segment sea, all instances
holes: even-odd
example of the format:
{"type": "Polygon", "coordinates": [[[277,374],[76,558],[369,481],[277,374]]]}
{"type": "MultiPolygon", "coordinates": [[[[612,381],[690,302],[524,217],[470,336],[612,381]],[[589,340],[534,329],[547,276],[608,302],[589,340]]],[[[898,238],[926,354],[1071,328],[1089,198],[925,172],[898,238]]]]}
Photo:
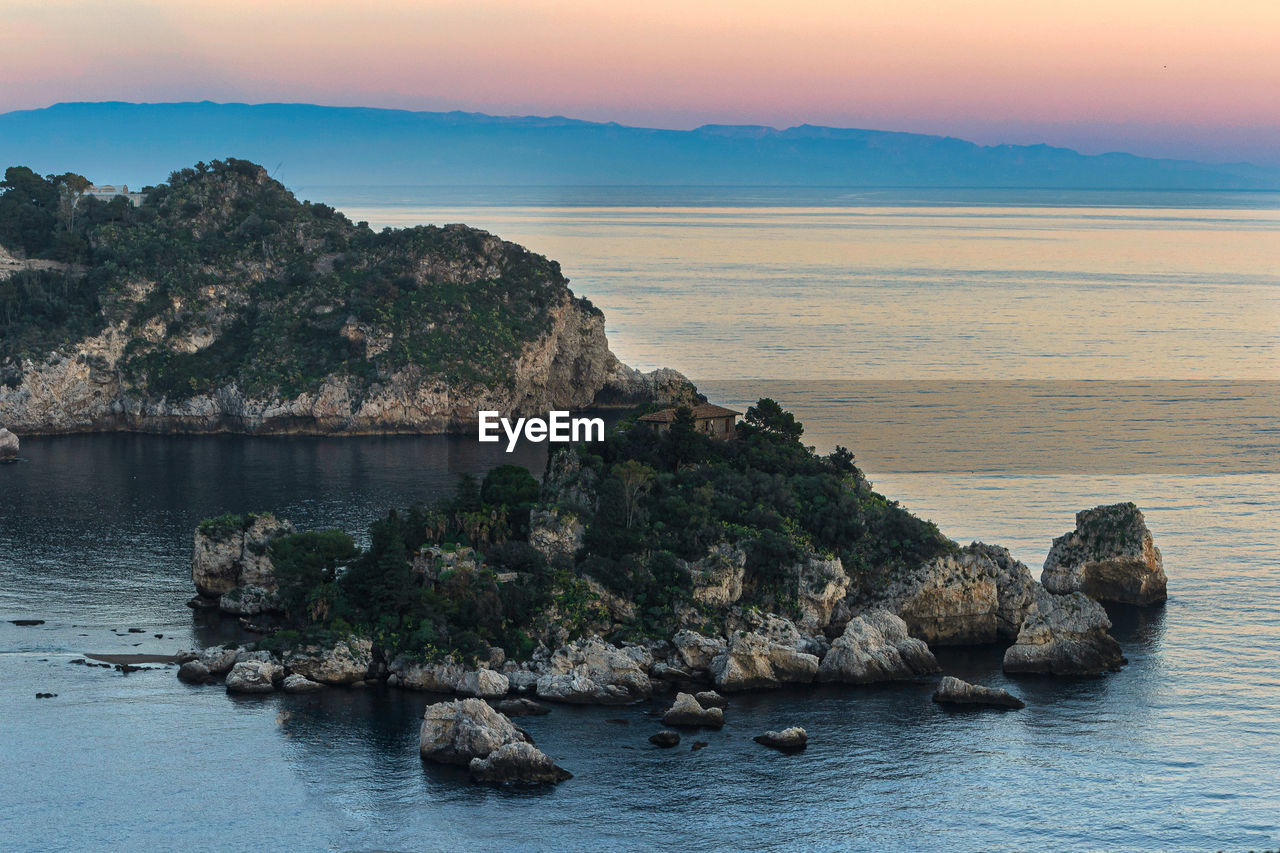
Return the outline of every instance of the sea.
{"type": "Polygon", "coordinates": [[[296,188],[376,227],[467,222],[559,260],[575,291],[603,309],[613,352],[637,368],[676,367],[713,401],[742,411],[766,395],[795,412],[819,453],[846,445],[877,488],[959,540],[1004,544],[1037,575],[1053,538],[1072,529],[1077,510],[1128,499],[1141,506],[1163,555],[1170,597],[1164,606],[1110,610],[1128,664],[1120,672],[1084,681],[1004,676],[1001,647],[936,650],[945,673],[1013,691],[1028,703],[1020,712],[948,712],[930,701],[934,680],[878,687],[828,686],[733,695],[724,730],[694,734],[670,751],[648,745],[664,706],[659,701],[621,708],[563,707],[520,723],[575,778],[547,790],[500,790],[471,785],[461,771],[422,764],[416,738],[427,695],[375,688],[247,698],[178,682],[171,667],[153,664],[131,673],[76,662],[97,654],[161,653],[243,638],[237,623],[188,609],[192,528],[214,513],[270,510],[304,527],[339,527],[358,535],[385,509],[448,494],[458,474],[513,461],[541,474],[546,446],[523,444],[510,454],[466,436],[360,438],[100,435],[24,439],[19,463],[0,467],[0,842],[4,850],[628,851],[679,850],[1238,851],[1280,848],[1280,379],[1280,195],[1263,193],[847,190],[758,188],[296,188]],[[809,731],[808,749],[787,755],[755,745],[753,735],[794,724],[809,731]]]}

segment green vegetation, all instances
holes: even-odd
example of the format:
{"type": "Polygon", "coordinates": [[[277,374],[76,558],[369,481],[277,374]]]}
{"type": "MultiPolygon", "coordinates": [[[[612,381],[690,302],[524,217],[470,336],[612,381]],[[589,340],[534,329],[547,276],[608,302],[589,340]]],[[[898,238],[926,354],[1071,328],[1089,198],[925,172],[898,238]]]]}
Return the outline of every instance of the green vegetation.
{"type": "Polygon", "coordinates": [[[844,447],[823,458],[801,444],[803,426],[771,400],[759,401],[733,441],[718,441],[696,431],[686,409],[665,434],[633,421],[601,443],[566,449],[551,458],[540,504],[534,478],[514,465],[495,468],[480,483],[464,475],[453,497],[434,506],[393,512],[370,527],[370,547],[357,555],[343,533],[297,534],[277,541],[271,548],[289,618],[299,631],[334,631],[334,624],[366,632],[387,653],[479,655],[490,645],[501,645],[511,657],[525,657],[554,631],[572,637],[588,631],[613,631],[624,637],[669,637],[681,619],[714,624],[724,615],[693,599],[690,564],[706,558],[711,547],[727,542],[748,554],[740,605],[785,612],[795,604],[796,566],[811,555],[839,556],[854,582],[867,584],[957,547],[934,527],[873,491],[844,447]],[[587,524],[579,552],[550,561],[527,541],[530,510],[553,510],[587,524]],[[635,615],[618,626],[605,608],[608,596],[629,604],[635,615]]]}
{"type": "Polygon", "coordinates": [[[106,323],[126,322],[132,331],[121,367],[129,380],[155,394],[180,399],[235,383],[248,394],[293,396],[316,389],[325,375],[338,374],[369,382],[409,366],[457,384],[493,385],[510,381],[511,365],[526,343],[548,330],[551,308],[570,292],[556,262],[466,226],[423,227],[375,232],[364,223],[354,224],[327,205],[301,202],[253,162],[229,159],[174,172],[166,184],[146,189],[144,202],[136,207],[120,196],[108,202],[84,195],[89,181],[74,174],[42,177],[23,167],[10,167],[0,188],[0,244],[16,255],[56,262],[57,270],[23,271],[0,283],[0,363],[36,356],[99,331],[106,323]]]}

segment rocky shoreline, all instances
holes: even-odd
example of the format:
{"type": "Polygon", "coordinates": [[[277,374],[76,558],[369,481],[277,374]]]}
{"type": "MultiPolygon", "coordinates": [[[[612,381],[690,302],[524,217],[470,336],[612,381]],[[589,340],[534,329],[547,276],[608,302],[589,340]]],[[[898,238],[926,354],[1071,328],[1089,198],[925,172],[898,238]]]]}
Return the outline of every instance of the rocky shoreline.
{"type": "MultiPolygon", "coordinates": [[[[193,684],[222,682],[230,693],[300,692],[383,683],[388,687],[462,697],[429,705],[424,716],[421,751],[425,760],[466,765],[476,782],[554,783],[572,777],[536,748],[508,716],[547,711],[542,703],[620,705],[673,697],[661,722],[670,727],[720,728],[727,715],[725,694],[793,685],[832,683],[867,685],[928,679],[942,670],[929,646],[968,646],[1007,643],[1003,671],[1012,676],[1094,677],[1119,670],[1125,661],[1104,607],[1084,592],[1053,593],[1003,548],[975,543],[956,554],[930,560],[869,596],[848,594],[830,565],[814,569],[813,593],[798,620],[734,604],[732,593],[723,594],[724,630],[715,634],[684,628],[669,637],[609,643],[599,632],[538,646],[527,660],[512,660],[497,646],[475,661],[388,656],[369,638],[349,635],[326,645],[301,645],[283,649],[218,647],[182,654],[178,678],[193,684]]],[[[247,621],[271,613],[275,591],[268,544],[294,527],[264,514],[233,530],[203,529],[195,534],[192,573],[201,602],[247,621]]],[[[1109,565],[1109,578],[1150,577],[1158,566],[1132,558],[1129,537],[1102,535],[1122,526],[1150,544],[1150,532],[1133,504],[1119,504],[1081,512],[1071,539],[1078,565],[1109,565]]],[[[940,704],[1021,708],[1023,703],[1009,693],[945,676],[933,698],[940,704]]],[[[708,590],[734,587],[735,555],[719,553],[711,576],[695,568],[708,590]]],[[[808,733],[786,729],[756,738],[767,745],[791,751],[807,743],[808,733]]],[[[1044,577],[1054,577],[1063,563],[1058,539],[1045,562],[1044,577]]],[[[678,744],[678,732],[655,733],[655,747],[678,744]]],[[[543,544],[554,548],[558,536],[544,530],[543,544]]],[[[1158,550],[1144,544],[1141,551],[1158,560],[1158,550]]],[[[544,524],[563,525],[562,519],[544,519],[544,524]]]]}

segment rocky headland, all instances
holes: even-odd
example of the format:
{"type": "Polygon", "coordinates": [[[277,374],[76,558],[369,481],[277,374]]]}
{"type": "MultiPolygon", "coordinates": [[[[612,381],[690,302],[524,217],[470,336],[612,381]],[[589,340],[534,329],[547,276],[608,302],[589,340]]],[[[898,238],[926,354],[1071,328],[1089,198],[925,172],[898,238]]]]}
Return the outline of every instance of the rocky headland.
{"type": "Polygon", "coordinates": [[[8,320],[0,330],[0,422],[25,435],[127,430],[160,433],[341,434],[474,432],[480,409],[518,416],[589,407],[627,407],[691,395],[686,379],[670,369],[643,374],[621,363],[608,348],[601,311],[571,292],[557,263],[485,232],[459,225],[376,232],[325,205],[299,201],[259,165],[229,159],[175,172],[166,184],[146,189],[139,205],[82,196],[84,180],[70,174],[46,180],[22,167],[10,168],[0,202],[0,245],[11,262],[0,267],[10,293],[8,320]],[[51,301],[61,306],[56,315],[41,308],[51,301]]]}

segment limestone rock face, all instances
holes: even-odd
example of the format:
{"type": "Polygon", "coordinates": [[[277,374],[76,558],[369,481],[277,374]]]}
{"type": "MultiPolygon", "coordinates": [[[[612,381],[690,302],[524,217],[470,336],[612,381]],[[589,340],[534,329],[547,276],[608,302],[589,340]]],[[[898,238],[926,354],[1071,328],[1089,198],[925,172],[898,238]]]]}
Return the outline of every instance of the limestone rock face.
{"type": "Polygon", "coordinates": [[[286,677],[281,685],[284,692],[293,694],[311,692],[318,690],[324,689],[325,685],[321,683],[313,681],[301,675],[295,673],[286,677]]]}
{"type": "Polygon", "coordinates": [[[676,649],[678,657],[690,673],[707,672],[713,659],[727,650],[727,642],[721,638],[709,638],[691,630],[681,630],[673,636],[672,643],[676,649]]]}
{"type": "Polygon", "coordinates": [[[822,661],[817,677],[819,681],[861,684],[910,679],[939,670],[937,662],[925,642],[908,635],[906,622],[886,610],[876,610],[853,618],[847,623],[844,633],[834,643],[822,661]]]}
{"type": "Polygon", "coordinates": [[[228,692],[243,693],[267,693],[275,690],[275,682],[282,680],[284,676],[284,668],[278,664],[268,661],[248,660],[234,664],[227,676],[225,685],[228,692]]]}
{"type": "Polygon", "coordinates": [[[845,596],[850,585],[850,580],[839,558],[826,559],[816,556],[810,556],[794,570],[798,575],[797,590],[797,601],[801,613],[798,627],[809,632],[819,632],[830,623],[836,606],[845,596]]]}
{"type": "Polygon", "coordinates": [[[1132,503],[1119,503],[1077,512],[1075,530],[1055,539],[1044,564],[1041,582],[1050,593],[1061,594],[1079,591],[1099,601],[1145,605],[1165,600],[1167,596],[1167,579],[1163,569],[1161,552],[1155,544],[1142,512],[1132,503]]]}
{"type": "Polygon", "coordinates": [[[220,675],[229,671],[237,661],[238,648],[211,647],[202,651],[197,659],[207,670],[211,675],[220,675]]]}
{"type": "Polygon", "coordinates": [[[572,778],[572,774],[556,765],[552,759],[527,742],[504,744],[483,757],[472,758],[468,766],[472,780],[489,784],[554,784],[572,778]]]}
{"type": "Polygon", "coordinates": [[[483,758],[506,744],[524,743],[527,739],[506,716],[494,710],[482,700],[473,698],[433,704],[426,708],[420,734],[420,754],[426,760],[449,764],[467,765],[475,758],[483,758]]]}
{"type": "Polygon", "coordinates": [[[484,698],[496,698],[506,695],[509,689],[509,682],[506,676],[499,672],[490,669],[483,668],[474,670],[470,670],[463,675],[457,687],[457,692],[462,695],[484,698]]]}
{"type": "Polygon", "coordinates": [[[594,406],[606,408],[633,408],[648,402],[654,402],[665,407],[685,403],[691,404],[697,401],[696,390],[686,377],[672,369],[664,368],[645,373],[618,362],[614,370],[607,378],[604,385],[597,394],[594,406]]]}
{"type": "Polygon", "coordinates": [[[20,444],[18,437],[11,432],[6,428],[0,426],[0,461],[5,461],[14,459],[18,456],[20,444]]]}
{"type": "Polygon", "coordinates": [[[234,588],[220,596],[218,600],[218,608],[221,612],[232,615],[256,615],[281,609],[278,596],[274,590],[269,590],[260,586],[248,585],[234,588]]]}
{"type": "Polygon", "coordinates": [[[1002,688],[991,688],[979,685],[974,685],[952,676],[947,676],[942,679],[932,697],[934,703],[960,705],[987,706],[1020,709],[1025,708],[1025,703],[1002,688]]]}
{"type": "Polygon", "coordinates": [[[581,546],[585,530],[584,526],[576,515],[568,511],[553,510],[534,510],[530,516],[529,544],[550,560],[560,557],[573,557],[581,546]]]}
{"type": "Polygon", "coordinates": [[[705,727],[720,728],[724,723],[724,714],[722,709],[718,707],[704,708],[693,695],[681,692],[677,694],[675,701],[662,717],[663,724],[673,726],[705,727]]]}
{"type": "MultiPolygon", "coordinates": [[[[736,630],[728,641],[726,651],[713,659],[710,669],[716,688],[729,691],[777,687],[784,683],[807,683],[813,680],[818,670],[819,657],[799,650],[802,641],[790,643],[781,640],[779,631],[766,628],[751,632],[736,630]]],[[[777,619],[778,623],[791,624],[785,620],[777,619]]]]}
{"type": "Polygon", "coordinates": [[[562,646],[551,656],[544,673],[537,681],[536,693],[540,698],[574,704],[624,704],[645,699],[652,695],[653,687],[646,671],[653,665],[652,656],[643,648],[635,646],[619,648],[606,643],[598,637],[594,636],[562,646]]]}
{"type": "Polygon", "coordinates": [[[1025,565],[1011,557],[1006,549],[974,542],[957,553],[941,555],[893,578],[886,588],[864,595],[857,609],[885,608],[902,617],[912,635],[933,646],[986,644],[1002,639],[1014,639],[1031,603],[1031,586],[1034,581],[1025,565]]]}
{"type": "Polygon", "coordinates": [[[745,573],[746,552],[742,549],[724,542],[711,547],[705,557],[687,566],[692,584],[692,595],[695,600],[716,607],[725,607],[738,601],[744,591],[742,586],[745,573]]]}
{"type": "Polygon", "coordinates": [[[1108,632],[1111,622],[1102,606],[1081,592],[1054,596],[1037,583],[1033,606],[1022,626],[1015,644],[1006,650],[1003,667],[1006,673],[1031,673],[1067,676],[1089,676],[1119,669],[1124,660],[1119,645],[1108,632]]]}
{"type": "Polygon", "coordinates": [[[804,748],[807,744],[807,731],[800,727],[790,727],[780,731],[768,731],[753,738],[754,742],[784,751],[799,750],[804,748]]]}
{"type": "Polygon", "coordinates": [[[348,685],[366,678],[372,665],[372,641],[367,638],[351,636],[339,640],[330,648],[307,646],[290,652],[285,658],[285,664],[292,672],[315,682],[332,685],[348,685]]]}
{"type": "Polygon", "coordinates": [[[192,578],[199,595],[220,599],[228,593],[246,588],[255,587],[267,592],[274,592],[276,584],[268,549],[271,542],[278,537],[295,532],[296,528],[290,522],[279,520],[269,513],[250,517],[247,527],[218,529],[204,532],[198,529],[194,536],[192,566],[192,578]]]}

